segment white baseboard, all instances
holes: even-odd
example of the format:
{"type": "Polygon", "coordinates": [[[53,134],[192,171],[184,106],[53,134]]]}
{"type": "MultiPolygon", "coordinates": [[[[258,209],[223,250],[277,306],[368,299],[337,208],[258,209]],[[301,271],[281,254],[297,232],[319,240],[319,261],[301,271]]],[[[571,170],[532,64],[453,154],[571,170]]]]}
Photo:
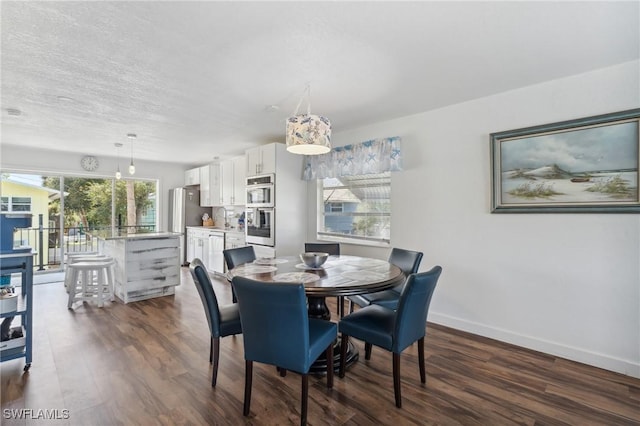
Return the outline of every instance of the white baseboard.
{"type": "Polygon", "coordinates": [[[477,323],[441,314],[431,311],[427,321],[493,339],[548,354],[619,373],[640,379],[640,363],[613,357],[609,355],[588,351],[583,349],[516,333],[508,330],[492,327],[477,323]]]}

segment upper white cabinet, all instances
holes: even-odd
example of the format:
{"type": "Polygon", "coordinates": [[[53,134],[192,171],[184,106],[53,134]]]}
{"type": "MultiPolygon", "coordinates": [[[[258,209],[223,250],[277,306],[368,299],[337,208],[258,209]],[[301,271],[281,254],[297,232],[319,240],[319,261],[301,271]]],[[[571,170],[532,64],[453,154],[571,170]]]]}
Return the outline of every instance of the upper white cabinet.
{"type": "Polygon", "coordinates": [[[210,177],[210,165],[206,165],[199,168],[200,184],[200,206],[212,206],[211,201],[211,197],[210,190],[211,186],[210,177]]]}
{"type": "Polygon", "coordinates": [[[246,176],[245,171],[245,156],[238,156],[220,163],[221,191],[222,205],[229,206],[235,206],[244,205],[246,176]]]}
{"type": "Polygon", "coordinates": [[[200,168],[196,168],[185,171],[185,186],[198,185],[200,184],[200,168]]]}
{"type": "Polygon", "coordinates": [[[220,163],[221,189],[221,194],[222,204],[226,206],[229,205],[233,205],[233,164],[231,160],[227,160],[220,163]]]}
{"type": "Polygon", "coordinates": [[[246,169],[245,156],[239,156],[232,159],[234,166],[234,188],[233,205],[246,205],[246,169]]]}
{"type": "MultiPolygon", "coordinates": [[[[185,172],[185,186],[194,185],[200,185],[200,206],[206,207],[229,206],[243,206],[245,203],[246,168],[245,155],[235,157],[231,159],[220,162],[214,162],[185,172]]],[[[269,150],[266,150],[266,155],[261,154],[256,157],[263,161],[270,158],[269,150]]],[[[275,170],[275,150],[273,150],[272,160],[269,160],[275,170]]],[[[273,173],[267,171],[263,173],[273,173]]]]}
{"type": "Polygon", "coordinates": [[[222,206],[221,193],[220,163],[212,163],[207,165],[206,165],[199,168],[200,183],[200,206],[222,206]]]}
{"type": "Polygon", "coordinates": [[[273,144],[264,145],[253,148],[246,151],[246,176],[253,176],[272,173],[275,173],[276,169],[276,143],[271,143],[273,144]]]}

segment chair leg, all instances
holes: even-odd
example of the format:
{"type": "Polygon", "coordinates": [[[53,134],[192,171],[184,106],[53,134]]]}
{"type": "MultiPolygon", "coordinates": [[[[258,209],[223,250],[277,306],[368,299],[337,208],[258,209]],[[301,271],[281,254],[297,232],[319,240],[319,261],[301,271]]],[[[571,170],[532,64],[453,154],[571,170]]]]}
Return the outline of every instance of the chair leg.
{"type": "Polygon", "coordinates": [[[245,363],[245,387],[244,404],[243,415],[248,416],[250,412],[251,395],[252,381],[252,361],[246,360],[245,363]]]}
{"type": "Polygon", "coordinates": [[[73,269],[69,272],[71,276],[69,280],[68,293],[69,293],[68,298],[68,309],[72,309],[73,302],[75,297],[75,294],[77,286],[78,275],[78,271],[77,269],[73,269]]]}
{"type": "Polygon", "coordinates": [[[327,365],[327,388],[332,388],[333,386],[333,377],[334,373],[333,362],[333,343],[330,343],[327,348],[325,354],[327,365]]]}
{"type": "Polygon", "coordinates": [[[393,352],[393,372],[394,390],[396,406],[401,409],[401,398],[400,375],[400,354],[393,352]]]}
{"type": "Polygon", "coordinates": [[[209,358],[209,362],[212,363],[213,359],[213,337],[211,337],[210,340],[210,349],[209,358]]]}
{"type": "Polygon", "coordinates": [[[365,358],[366,360],[370,360],[371,359],[372,345],[371,343],[365,342],[365,358]]]}
{"type": "Polygon", "coordinates": [[[301,387],[302,392],[301,399],[301,414],[300,425],[307,425],[308,396],[308,374],[302,374],[302,383],[301,387]]]}
{"type": "Polygon", "coordinates": [[[419,365],[421,382],[426,383],[425,359],[424,354],[424,337],[423,337],[418,340],[418,347],[419,365]]]}
{"type": "Polygon", "coordinates": [[[347,335],[343,333],[341,336],[341,356],[340,360],[339,377],[342,378],[345,376],[345,371],[346,357],[348,341],[348,335],[347,335]]]}
{"type": "Polygon", "coordinates": [[[220,345],[219,338],[214,338],[212,339],[213,349],[213,362],[212,383],[212,387],[215,387],[217,382],[217,378],[219,359],[220,349],[220,345]]]}
{"type": "Polygon", "coordinates": [[[338,298],[337,296],[337,311],[339,318],[343,318],[344,316],[344,298],[343,296],[339,296],[338,298]]]}
{"type": "Polygon", "coordinates": [[[276,368],[279,373],[281,377],[286,377],[287,373],[287,370],[281,367],[276,367],[276,368]]]}

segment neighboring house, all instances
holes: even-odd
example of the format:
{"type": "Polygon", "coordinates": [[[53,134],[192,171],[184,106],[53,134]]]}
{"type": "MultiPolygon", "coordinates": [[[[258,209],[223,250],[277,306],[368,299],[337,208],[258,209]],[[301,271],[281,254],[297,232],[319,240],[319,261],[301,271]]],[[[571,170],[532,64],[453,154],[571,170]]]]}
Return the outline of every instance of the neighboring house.
{"type": "Polygon", "coordinates": [[[155,230],[156,218],[156,195],[156,193],[149,194],[148,199],[152,201],[152,204],[141,212],[137,222],[137,226],[147,226],[150,228],[147,230],[155,230]]]}
{"type": "Polygon", "coordinates": [[[323,200],[324,206],[324,231],[332,233],[359,235],[374,235],[384,238],[390,239],[390,188],[387,177],[382,177],[383,183],[376,185],[363,181],[362,176],[352,175],[339,178],[324,178],[323,200]]]}
{"type": "Polygon", "coordinates": [[[0,184],[0,195],[1,199],[0,208],[3,213],[7,212],[32,213],[32,222],[30,230],[17,231],[14,235],[14,245],[30,246],[37,250],[39,245],[39,237],[38,228],[40,215],[42,215],[42,223],[44,228],[42,236],[45,248],[43,261],[45,265],[48,263],[48,249],[49,233],[48,229],[49,223],[49,212],[48,208],[50,199],[59,195],[59,191],[17,180],[13,180],[11,176],[3,175],[0,184]]]}
{"type": "Polygon", "coordinates": [[[325,228],[327,231],[340,233],[351,234],[353,231],[354,216],[350,215],[346,215],[343,213],[352,213],[356,211],[359,203],[362,202],[348,189],[334,189],[324,201],[324,214],[325,228]]]}

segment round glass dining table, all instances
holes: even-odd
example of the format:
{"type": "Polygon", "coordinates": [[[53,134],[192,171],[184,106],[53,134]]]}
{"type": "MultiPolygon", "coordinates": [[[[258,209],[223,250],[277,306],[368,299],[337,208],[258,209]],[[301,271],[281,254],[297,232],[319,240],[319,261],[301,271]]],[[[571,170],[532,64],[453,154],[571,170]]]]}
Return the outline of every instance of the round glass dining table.
{"type": "MultiPolygon", "coordinates": [[[[251,263],[241,265],[227,272],[227,276],[229,280],[236,276],[240,276],[263,282],[282,282],[303,283],[308,301],[308,309],[310,317],[329,320],[331,316],[325,300],[327,296],[346,296],[376,292],[394,287],[404,281],[405,275],[398,267],[384,260],[356,256],[341,255],[337,256],[329,256],[326,262],[319,268],[309,268],[296,256],[278,257],[270,259],[258,259],[251,263]]],[[[326,361],[323,356],[313,365],[311,373],[320,373],[326,370],[326,361]]],[[[350,365],[358,359],[358,352],[350,343],[346,363],[350,365]]],[[[338,369],[340,353],[339,345],[334,346],[334,368],[338,369]]]]}

